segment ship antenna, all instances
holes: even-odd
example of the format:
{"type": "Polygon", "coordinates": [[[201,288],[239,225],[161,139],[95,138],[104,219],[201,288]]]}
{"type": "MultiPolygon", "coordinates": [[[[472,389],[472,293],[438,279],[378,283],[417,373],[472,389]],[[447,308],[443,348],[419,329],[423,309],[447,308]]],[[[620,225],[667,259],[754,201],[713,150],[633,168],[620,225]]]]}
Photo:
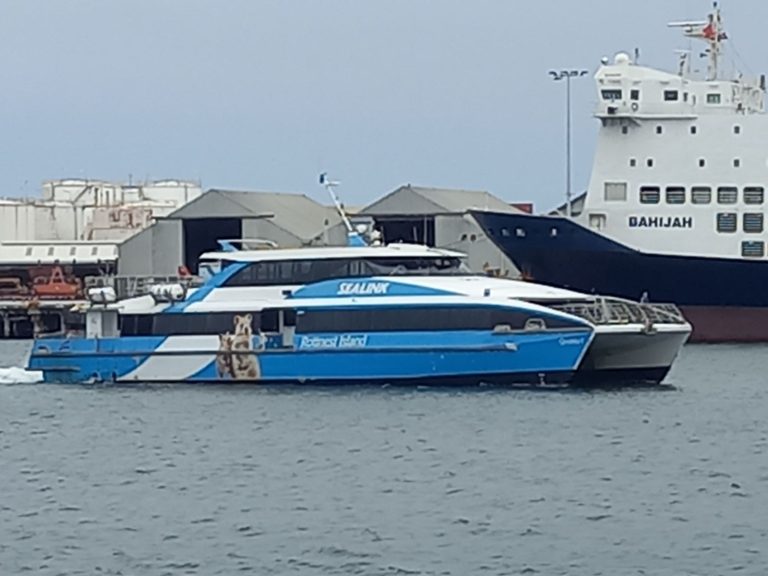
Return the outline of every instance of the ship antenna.
{"type": "Polygon", "coordinates": [[[342,182],[328,178],[327,172],[320,173],[319,182],[326,190],[330,196],[335,208],[339,215],[347,230],[348,245],[353,246],[364,246],[366,244],[359,232],[354,229],[335,190],[342,182]]]}
{"type": "Polygon", "coordinates": [[[724,32],[718,2],[713,2],[713,12],[709,14],[707,21],[688,21],[669,23],[668,27],[676,27],[683,28],[683,32],[686,37],[693,38],[697,38],[705,41],[708,45],[706,52],[709,59],[707,80],[712,81],[718,78],[719,59],[722,48],[722,42],[728,38],[726,33],[724,32]]]}

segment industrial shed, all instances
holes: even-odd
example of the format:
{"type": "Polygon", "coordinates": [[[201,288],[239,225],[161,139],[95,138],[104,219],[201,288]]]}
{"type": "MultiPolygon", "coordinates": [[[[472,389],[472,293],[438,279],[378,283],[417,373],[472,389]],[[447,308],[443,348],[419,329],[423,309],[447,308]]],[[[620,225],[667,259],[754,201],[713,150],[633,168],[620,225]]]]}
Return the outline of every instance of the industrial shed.
{"type": "Polygon", "coordinates": [[[520,209],[485,191],[423,187],[409,184],[400,187],[361,210],[359,214],[371,217],[386,243],[405,242],[423,244],[456,250],[467,254],[469,266],[475,271],[488,271],[504,276],[518,276],[517,271],[512,262],[486,236],[469,211],[474,210],[485,210],[520,213],[520,209]]]}
{"type": "Polygon", "coordinates": [[[122,243],[119,250],[118,271],[120,275],[174,275],[182,263],[192,272],[196,272],[200,253],[219,249],[218,240],[259,239],[275,242],[281,247],[294,247],[345,244],[346,232],[335,209],[318,203],[303,194],[290,193],[256,192],[211,189],[196,199],[156,222],[150,227],[122,243]]]}

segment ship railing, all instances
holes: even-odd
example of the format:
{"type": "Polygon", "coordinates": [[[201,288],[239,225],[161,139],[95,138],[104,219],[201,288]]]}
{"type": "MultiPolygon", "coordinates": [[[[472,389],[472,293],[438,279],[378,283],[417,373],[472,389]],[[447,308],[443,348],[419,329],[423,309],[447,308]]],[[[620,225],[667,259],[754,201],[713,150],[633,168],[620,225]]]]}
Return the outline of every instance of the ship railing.
{"type": "Polygon", "coordinates": [[[150,293],[151,286],[159,284],[180,284],[186,288],[198,287],[204,282],[200,277],[192,275],[108,275],[106,276],[92,276],[84,278],[86,291],[90,288],[105,287],[110,287],[114,289],[118,300],[146,295],[150,293]]]}
{"type": "Polygon", "coordinates": [[[578,316],[587,320],[596,325],[621,324],[631,324],[636,323],[651,326],[655,324],[683,324],[687,322],[678,307],[673,304],[659,303],[636,302],[615,298],[600,297],[590,302],[571,302],[555,305],[554,307],[564,312],[578,316]]]}

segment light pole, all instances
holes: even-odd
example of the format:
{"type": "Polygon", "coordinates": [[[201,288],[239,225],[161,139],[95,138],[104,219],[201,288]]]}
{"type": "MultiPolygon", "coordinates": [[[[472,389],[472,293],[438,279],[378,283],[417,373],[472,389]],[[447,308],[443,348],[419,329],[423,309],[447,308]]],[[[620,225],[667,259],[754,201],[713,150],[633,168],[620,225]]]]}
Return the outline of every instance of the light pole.
{"type": "Polygon", "coordinates": [[[570,84],[571,78],[575,78],[582,77],[589,72],[583,69],[564,69],[559,71],[551,70],[549,72],[555,82],[565,79],[566,87],[566,216],[572,217],[572,210],[571,201],[572,197],[571,184],[571,111],[570,84]]]}

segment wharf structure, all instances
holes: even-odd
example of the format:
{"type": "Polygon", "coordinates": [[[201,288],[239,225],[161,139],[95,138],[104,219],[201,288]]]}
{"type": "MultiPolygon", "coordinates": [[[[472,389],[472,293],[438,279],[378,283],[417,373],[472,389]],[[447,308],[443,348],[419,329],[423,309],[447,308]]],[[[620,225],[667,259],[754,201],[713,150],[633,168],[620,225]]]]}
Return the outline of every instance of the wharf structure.
{"type": "Polygon", "coordinates": [[[84,302],[84,291],[89,278],[111,276],[117,271],[118,247],[122,241],[148,226],[157,218],[169,214],[178,207],[201,195],[202,189],[198,183],[178,180],[167,180],[125,184],[98,180],[67,179],[43,182],[41,197],[0,199],[0,338],[26,338],[40,332],[64,332],[78,324],[80,315],[71,310],[84,302]]]}

